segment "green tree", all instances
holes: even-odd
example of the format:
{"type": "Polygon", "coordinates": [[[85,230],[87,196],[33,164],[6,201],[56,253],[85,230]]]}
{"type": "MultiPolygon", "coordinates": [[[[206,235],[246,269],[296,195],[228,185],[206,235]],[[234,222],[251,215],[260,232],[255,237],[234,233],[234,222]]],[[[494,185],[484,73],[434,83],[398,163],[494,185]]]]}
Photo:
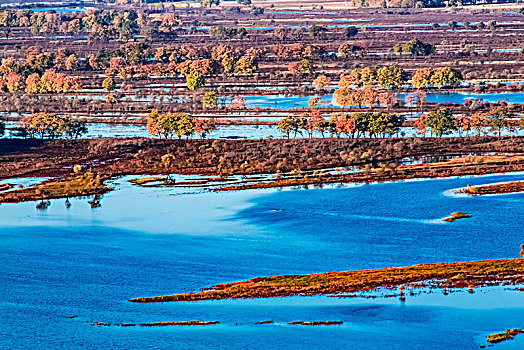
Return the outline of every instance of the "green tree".
{"type": "Polygon", "coordinates": [[[384,112],[379,112],[377,113],[371,113],[368,117],[369,121],[368,128],[369,128],[368,132],[372,135],[380,135],[384,137],[393,135],[399,132],[405,120],[406,117],[395,114],[391,114],[384,112]]]}
{"type": "Polygon", "coordinates": [[[211,108],[216,107],[218,104],[218,100],[217,93],[214,91],[207,91],[209,92],[205,92],[203,98],[202,103],[204,108],[210,107],[211,108]]]}
{"type": "Polygon", "coordinates": [[[440,108],[439,110],[430,112],[425,122],[426,125],[431,131],[435,136],[442,137],[443,135],[447,135],[453,132],[456,128],[455,118],[454,117],[451,110],[448,108],[440,108]]]}
{"type": "Polygon", "coordinates": [[[255,58],[251,57],[242,57],[236,62],[235,67],[235,74],[244,75],[253,74],[258,68],[258,64],[255,58]]]}
{"type": "Polygon", "coordinates": [[[278,125],[278,129],[285,134],[286,134],[287,138],[290,138],[290,134],[293,129],[294,123],[294,116],[287,116],[279,121],[278,125]]]}
{"type": "Polygon", "coordinates": [[[377,80],[376,69],[375,67],[364,67],[360,72],[360,81],[362,85],[375,85],[377,84],[377,80]]]}
{"type": "Polygon", "coordinates": [[[344,36],[348,39],[350,39],[354,37],[358,34],[358,28],[357,28],[353,26],[348,26],[344,31],[344,36]]]}
{"type": "Polygon", "coordinates": [[[327,32],[327,28],[323,27],[325,26],[321,26],[314,24],[308,28],[308,32],[311,38],[319,38],[323,36],[324,36],[325,32],[327,32]]]}
{"type": "Polygon", "coordinates": [[[439,89],[443,87],[456,87],[460,85],[462,80],[462,76],[461,73],[449,67],[444,67],[435,69],[433,72],[430,79],[431,84],[439,89]]]}
{"type": "Polygon", "coordinates": [[[68,116],[67,118],[64,118],[63,123],[61,123],[59,127],[58,132],[68,138],[76,139],[81,136],[88,132],[87,124],[85,122],[77,120],[68,116]]]}
{"type": "Polygon", "coordinates": [[[426,44],[415,38],[407,42],[400,44],[394,45],[394,52],[401,54],[401,53],[410,54],[414,56],[426,56],[431,54],[435,52],[435,47],[430,44],[426,44]]]}
{"type": "Polygon", "coordinates": [[[305,60],[300,61],[300,72],[303,74],[309,75],[314,73],[315,69],[315,68],[312,61],[308,59],[303,59],[305,60]]]}
{"type": "Polygon", "coordinates": [[[196,73],[190,73],[186,75],[186,83],[187,87],[191,90],[196,90],[204,87],[205,85],[205,81],[204,77],[200,74],[196,73]]]}
{"type": "Polygon", "coordinates": [[[175,113],[177,118],[176,129],[176,133],[180,139],[182,136],[186,136],[188,138],[193,135],[195,131],[194,129],[194,125],[192,117],[185,113],[175,113]]]}
{"type": "Polygon", "coordinates": [[[495,133],[500,137],[503,129],[510,126],[510,119],[514,116],[507,107],[503,106],[504,107],[498,107],[490,110],[486,115],[491,131],[495,133]]]}
{"type": "Polygon", "coordinates": [[[102,83],[102,88],[106,91],[110,92],[115,90],[116,85],[114,79],[111,77],[107,77],[109,78],[104,79],[102,83]]]}
{"type": "Polygon", "coordinates": [[[121,55],[125,59],[128,64],[135,65],[147,58],[151,56],[151,49],[149,45],[142,43],[138,43],[130,42],[132,43],[127,43],[121,46],[119,50],[121,55]]]}
{"type": "Polygon", "coordinates": [[[392,66],[390,67],[383,67],[377,70],[377,77],[378,85],[384,88],[395,87],[399,88],[405,83],[406,79],[406,74],[404,70],[398,67],[392,66]]]}
{"type": "Polygon", "coordinates": [[[203,0],[202,2],[203,6],[208,7],[212,7],[213,5],[218,6],[220,4],[220,0],[203,0]]]}

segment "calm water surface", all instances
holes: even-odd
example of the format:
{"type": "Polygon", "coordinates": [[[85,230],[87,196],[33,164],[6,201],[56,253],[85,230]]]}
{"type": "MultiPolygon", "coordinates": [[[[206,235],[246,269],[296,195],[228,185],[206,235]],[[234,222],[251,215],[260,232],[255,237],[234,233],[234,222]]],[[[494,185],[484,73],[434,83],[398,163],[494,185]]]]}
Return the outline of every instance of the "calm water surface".
{"type": "MultiPolygon", "coordinates": [[[[508,288],[483,289],[472,294],[462,291],[446,296],[439,292],[410,297],[403,304],[396,299],[342,299],[323,297],[157,304],[134,304],[126,301],[133,297],[195,291],[210,285],[268,275],[319,272],[406,265],[428,262],[517,257],[522,243],[524,194],[477,197],[455,197],[448,190],[475,184],[490,183],[523,178],[521,174],[404,182],[305,190],[268,190],[225,193],[201,193],[195,190],[142,188],[129,185],[125,178],[114,181],[117,190],[103,197],[101,208],[91,209],[86,199],[73,199],[71,209],[66,209],[63,200],[54,200],[47,211],[37,211],[34,203],[0,205],[0,322],[0,348],[13,349],[77,349],[109,348],[113,349],[218,348],[230,349],[337,348],[368,349],[478,349],[490,333],[523,326],[524,293],[508,288]],[[203,327],[129,328],[92,326],[93,321],[109,323],[193,320],[220,320],[220,325],[203,327]],[[292,320],[344,320],[341,326],[306,327],[287,325],[292,320]],[[474,216],[470,219],[444,224],[440,219],[454,211],[464,211],[474,216]],[[275,320],[275,325],[254,325],[261,320],[275,320]]],[[[521,334],[513,341],[496,345],[497,349],[523,348],[524,338],[521,334]]]]}

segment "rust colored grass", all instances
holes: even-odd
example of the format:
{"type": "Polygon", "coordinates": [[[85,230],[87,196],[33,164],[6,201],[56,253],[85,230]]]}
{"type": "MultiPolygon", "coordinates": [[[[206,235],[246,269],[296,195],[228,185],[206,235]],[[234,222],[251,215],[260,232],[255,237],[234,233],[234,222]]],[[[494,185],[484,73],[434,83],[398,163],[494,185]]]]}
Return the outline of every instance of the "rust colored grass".
{"type": "Polygon", "coordinates": [[[144,323],[140,324],[141,327],[154,327],[173,326],[197,326],[214,325],[219,323],[219,321],[204,321],[193,320],[189,321],[166,322],[144,323]]]}
{"type": "Polygon", "coordinates": [[[443,221],[448,222],[453,222],[459,219],[470,218],[471,218],[471,215],[461,212],[455,212],[451,214],[450,215],[450,216],[443,219],[443,221]]]}
{"type": "Polygon", "coordinates": [[[290,322],[290,325],[300,325],[311,326],[330,325],[339,325],[343,324],[343,321],[314,321],[310,322],[304,321],[294,321],[290,322]]]}
{"type": "Polygon", "coordinates": [[[48,182],[43,183],[39,185],[11,191],[0,194],[0,203],[16,203],[30,201],[86,196],[106,193],[113,189],[101,183],[101,180],[90,173],[86,174],[65,180],[48,182]]]}
{"type": "Polygon", "coordinates": [[[487,185],[469,186],[466,188],[459,191],[460,193],[464,193],[475,196],[479,195],[498,194],[524,192],[524,181],[512,181],[505,183],[491,185],[487,185]]]}
{"type": "Polygon", "coordinates": [[[507,329],[505,332],[492,334],[488,335],[487,340],[487,342],[492,343],[499,343],[504,341],[513,339],[515,336],[521,333],[524,333],[524,330],[520,329],[507,329]]]}
{"type": "Polygon", "coordinates": [[[134,302],[171,302],[230,299],[263,298],[295,296],[330,295],[374,290],[381,287],[392,288],[411,283],[428,282],[437,287],[444,288],[467,288],[481,286],[487,286],[524,283],[524,259],[500,259],[495,260],[449,263],[424,264],[406,267],[394,267],[379,269],[300,275],[289,275],[255,278],[247,281],[216,285],[196,293],[189,293],[130,299],[134,302]]]}

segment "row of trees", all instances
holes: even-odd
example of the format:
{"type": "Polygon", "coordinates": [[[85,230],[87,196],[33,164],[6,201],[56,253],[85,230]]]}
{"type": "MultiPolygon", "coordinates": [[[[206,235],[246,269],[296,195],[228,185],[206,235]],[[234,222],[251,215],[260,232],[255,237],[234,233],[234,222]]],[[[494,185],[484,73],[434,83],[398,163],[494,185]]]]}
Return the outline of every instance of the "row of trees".
{"type": "MultiPolygon", "coordinates": [[[[349,137],[382,137],[391,136],[399,133],[406,120],[405,116],[383,112],[361,112],[349,114],[342,112],[338,112],[331,115],[330,119],[324,118],[318,109],[312,108],[309,113],[304,113],[298,116],[294,115],[283,118],[278,125],[278,129],[288,137],[307,134],[311,138],[316,131],[324,137],[326,133],[338,137],[342,135],[349,137]]],[[[511,133],[524,129],[524,117],[515,120],[514,116],[506,106],[499,106],[487,112],[478,112],[468,116],[464,115],[454,116],[450,108],[443,108],[421,116],[415,120],[413,125],[419,135],[425,136],[428,132],[432,135],[439,137],[456,132],[461,136],[468,136],[471,131],[480,136],[492,133],[500,137],[503,131],[507,130],[511,133]]]]}
{"type": "Polygon", "coordinates": [[[88,131],[86,123],[70,117],[62,117],[45,113],[35,113],[20,120],[19,125],[30,137],[34,137],[38,136],[41,138],[48,138],[53,139],[61,137],[71,138],[75,139],[87,133],[88,131]]]}
{"type": "Polygon", "coordinates": [[[455,87],[460,86],[463,78],[460,72],[449,67],[442,67],[437,69],[427,68],[422,68],[417,70],[413,76],[411,80],[413,86],[417,88],[427,88],[433,86],[438,88],[451,87],[455,87]]]}
{"type": "Polygon", "coordinates": [[[299,116],[289,116],[283,119],[279,122],[278,127],[289,139],[292,133],[294,137],[307,133],[308,137],[312,137],[314,132],[318,132],[324,137],[326,133],[336,136],[345,135],[352,138],[365,136],[374,137],[380,136],[381,137],[391,136],[399,132],[406,118],[400,115],[383,112],[369,113],[356,113],[350,114],[339,112],[333,114],[328,121],[323,117],[318,109],[311,109],[310,113],[304,113],[299,116]]]}
{"type": "Polygon", "coordinates": [[[139,26],[145,22],[144,15],[133,10],[113,10],[105,11],[89,9],[85,12],[68,12],[64,13],[46,12],[26,10],[4,10],[0,11],[0,27],[7,28],[6,33],[10,33],[10,28],[15,27],[30,27],[32,34],[51,33],[75,33],[88,32],[90,37],[107,39],[114,38],[126,39],[139,32],[139,26]]]}
{"type": "MultiPolygon", "coordinates": [[[[371,66],[360,69],[358,68],[352,70],[349,74],[345,74],[341,76],[339,86],[341,88],[355,86],[372,86],[377,85],[383,88],[398,88],[408,82],[407,73],[401,68],[394,66],[383,67],[379,68],[371,66]]],[[[440,88],[447,87],[456,87],[460,85],[462,81],[462,76],[460,72],[449,67],[442,67],[437,69],[427,68],[423,68],[416,71],[411,79],[413,86],[417,88],[427,88],[432,86],[440,88]]]]}
{"type": "Polygon", "coordinates": [[[31,46],[26,51],[25,60],[9,57],[2,60],[2,64],[0,66],[0,73],[4,74],[9,73],[15,73],[23,75],[28,75],[36,72],[41,73],[48,69],[55,69],[73,71],[77,70],[79,67],[79,59],[73,52],[65,48],[59,48],[56,53],[54,52],[43,52],[41,48],[37,46],[31,46]]]}
{"type": "Polygon", "coordinates": [[[204,86],[206,76],[213,75],[218,73],[244,75],[252,74],[258,70],[258,60],[259,50],[255,49],[244,50],[225,45],[220,45],[209,48],[201,49],[196,52],[192,52],[192,46],[185,45],[179,46],[168,46],[157,48],[154,57],[159,63],[147,64],[142,64],[134,66],[126,66],[130,62],[140,62],[146,59],[149,51],[148,47],[141,47],[136,43],[129,43],[122,46],[119,52],[124,52],[124,57],[118,56],[110,58],[106,74],[110,77],[116,74],[122,78],[129,78],[135,76],[163,75],[167,73],[171,75],[179,74],[186,77],[187,87],[191,90],[199,89],[204,86]],[[163,62],[168,63],[167,67],[162,66],[163,62]]]}
{"type": "Polygon", "coordinates": [[[436,136],[441,137],[457,131],[460,136],[464,135],[468,136],[471,130],[477,135],[486,135],[492,133],[500,137],[502,133],[505,129],[512,133],[516,131],[524,129],[524,118],[522,117],[516,120],[514,114],[505,106],[501,106],[492,109],[487,112],[477,112],[469,116],[464,115],[454,116],[452,112],[449,108],[442,108],[421,116],[415,121],[414,125],[420,135],[426,136],[427,131],[436,136]]]}
{"type": "Polygon", "coordinates": [[[147,118],[148,124],[147,123],[148,129],[151,135],[156,135],[167,138],[172,138],[175,134],[180,138],[184,136],[188,138],[196,134],[200,135],[203,138],[212,131],[217,129],[210,119],[203,120],[194,118],[187,113],[179,112],[161,112],[155,109],[150,112],[147,118]]]}
{"type": "MultiPolygon", "coordinates": [[[[281,41],[288,39],[295,40],[302,40],[306,35],[313,39],[319,39],[324,37],[329,32],[329,28],[321,25],[315,25],[315,24],[306,29],[307,28],[302,27],[296,28],[280,27],[273,30],[272,36],[281,41]]],[[[358,28],[353,26],[349,26],[342,29],[342,38],[347,39],[351,39],[358,34],[358,28]]],[[[334,30],[338,30],[338,28],[334,30]]]]}
{"type": "Polygon", "coordinates": [[[27,93],[50,93],[48,92],[58,93],[77,92],[82,89],[82,84],[80,78],[76,76],[68,76],[62,73],[57,73],[53,70],[47,70],[41,76],[37,73],[32,73],[24,79],[24,76],[16,73],[10,73],[0,76],[0,91],[7,92],[25,91],[27,93]]]}

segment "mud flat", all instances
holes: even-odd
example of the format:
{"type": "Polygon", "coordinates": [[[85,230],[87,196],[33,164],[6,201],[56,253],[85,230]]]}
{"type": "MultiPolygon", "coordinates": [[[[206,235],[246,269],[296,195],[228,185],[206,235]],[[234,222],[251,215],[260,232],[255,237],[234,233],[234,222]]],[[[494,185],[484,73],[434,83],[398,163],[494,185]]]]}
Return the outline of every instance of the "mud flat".
{"type": "Polygon", "coordinates": [[[137,298],[129,300],[133,302],[147,303],[156,302],[170,302],[233,299],[268,298],[275,297],[326,295],[333,295],[369,291],[379,288],[394,288],[407,284],[428,285],[438,288],[472,288],[478,286],[492,286],[504,284],[518,284],[524,282],[524,260],[516,259],[500,259],[467,262],[425,264],[406,267],[395,267],[380,269],[326,273],[305,275],[287,275],[255,278],[247,281],[216,285],[209,288],[202,289],[201,292],[137,298]]]}

